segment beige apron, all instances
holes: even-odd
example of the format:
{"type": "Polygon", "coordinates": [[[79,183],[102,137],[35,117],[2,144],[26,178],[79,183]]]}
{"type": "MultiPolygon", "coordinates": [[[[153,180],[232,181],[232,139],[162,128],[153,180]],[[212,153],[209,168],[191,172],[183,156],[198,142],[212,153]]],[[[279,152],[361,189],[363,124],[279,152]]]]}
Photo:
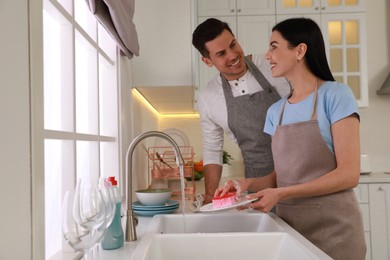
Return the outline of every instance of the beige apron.
{"type": "MultiPolygon", "coordinates": [[[[354,260],[365,259],[366,249],[362,219],[360,211],[356,197],[352,189],[327,195],[305,198],[289,199],[276,204],[276,214],[301,234],[331,257],[338,260],[354,260]]],[[[317,178],[335,169],[336,161],[334,154],[330,151],[322,136],[318,125],[316,109],[317,89],[314,94],[313,110],[312,117],[310,121],[281,125],[286,99],[281,110],[279,122],[272,140],[272,148],[278,187],[282,187],[307,182],[317,178]]]]}

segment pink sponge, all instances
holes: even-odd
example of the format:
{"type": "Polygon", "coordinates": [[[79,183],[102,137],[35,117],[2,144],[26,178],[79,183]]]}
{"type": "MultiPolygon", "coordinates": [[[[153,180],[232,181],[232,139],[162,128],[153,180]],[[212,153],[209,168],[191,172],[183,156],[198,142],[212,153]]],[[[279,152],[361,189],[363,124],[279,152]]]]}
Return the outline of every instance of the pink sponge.
{"type": "Polygon", "coordinates": [[[212,204],[214,209],[223,208],[228,207],[232,205],[237,201],[236,196],[236,192],[228,192],[228,193],[221,197],[214,197],[212,200],[212,204]]]}

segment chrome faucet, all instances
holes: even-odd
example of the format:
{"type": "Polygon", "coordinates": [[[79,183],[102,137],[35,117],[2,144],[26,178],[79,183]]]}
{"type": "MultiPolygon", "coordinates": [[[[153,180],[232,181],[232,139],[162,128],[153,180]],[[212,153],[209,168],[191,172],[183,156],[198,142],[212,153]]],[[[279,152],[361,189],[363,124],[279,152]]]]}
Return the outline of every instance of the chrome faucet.
{"type": "Polygon", "coordinates": [[[137,240],[136,227],[138,219],[132,208],[132,156],[135,148],[138,143],[144,139],[151,137],[160,137],[168,141],[173,147],[175,151],[176,159],[176,163],[180,168],[183,167],[184,163],[180,150],[177,144],[172,137],[162,132],[156,131],[150,131],[142,134],[138,136],[132,141],[127,150],[126,157],[126,197],[125,199],[126,203],[126,207],[125,214],[124,218],[126,218],[125,223],[125,241],[129,242],[137,240]]]}

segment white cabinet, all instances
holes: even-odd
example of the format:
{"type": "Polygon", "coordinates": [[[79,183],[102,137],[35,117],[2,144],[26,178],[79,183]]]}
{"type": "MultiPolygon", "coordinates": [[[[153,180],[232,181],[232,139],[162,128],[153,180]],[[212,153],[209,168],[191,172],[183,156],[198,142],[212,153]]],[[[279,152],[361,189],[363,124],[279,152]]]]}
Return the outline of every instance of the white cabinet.
{"type": "Polygon", "coordinates": [[[225,16],[246,15],[273,14],[275,10],[275,4],[274,0],[211,0],[198,0],[198,16],[225,16]]]}
{"type": "Polygon", "coordinates": [[[192,67],[192,47],[191,43],[192,37],[192,4],[191,0],[136,0],[136,11],[134,15],[134,23],[136,24],[140,47],[140,53],[139,57],[134,57],[131,61],[133,85],[137,87],[144,86],[193,86],[192,67]]]}
{"type": "Polygon", "coordinates": [[[373,173],[367,176],[361,176],[360,183],[354,190],[357,197],[362,214],[367,248],[366,260],[379,260],[390,259],[390,175],[382,173],[373,173]]]}
{"type": "Polygon", "coordinates": [[[296,14],[319,13],[332,13],[355,12],[365,12],[365,0],[299,0],[295,1],[287,0],[277,0],[276,3],[277,14],[290,14],[294,13],[296,14]]]}
{"type": "Polygon", "coordinates": [[[371,237],[370,216],[369,199],[368,188],[368,184],[359,184],[354,190],[358,200],[362,215],[363,219],[364,230],[367,249],[366,258],[366,260],[371,260],[371,237]]]}
{"type": "Polygon", "coordinates": [[[336,81],[345,83],[350,86],[357,100],[360,107],[364,107],[368,106],[368,90],[367,67],[366,39],[365,16],[364,0],[300,0],[294,1],[282,0],[276,2],[276,6],[277,22],[281,21],[287,18],[304,16],[315,20],[321,28],[324,38],[328,58],[331,70],[336,81]]]}
{"type": "Polygon", "coordinates": [[[371,235],[372,258],[373,260],[380,259],[390,259],[390,183],[385,184],[382,183],[378,184],[369,184],[370,208],[371,225],[371,229],[372,237],[371,235]]]}

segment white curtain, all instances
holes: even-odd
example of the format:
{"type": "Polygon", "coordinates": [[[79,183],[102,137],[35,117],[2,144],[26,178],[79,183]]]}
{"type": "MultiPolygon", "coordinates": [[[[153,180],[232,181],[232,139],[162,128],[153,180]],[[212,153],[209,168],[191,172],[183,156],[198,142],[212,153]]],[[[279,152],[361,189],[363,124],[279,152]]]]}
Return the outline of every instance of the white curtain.
{"type": "Polygon", "coordinates": [[[89,10],[96,16],[98,20],[106,29],[116,42],[121,51],[121,53],[131,59],[134,55],[139,57],[139,44],[135,24],[133,23],[133,19],[135,7],[135,0],[86,0],[89,10]]]}

